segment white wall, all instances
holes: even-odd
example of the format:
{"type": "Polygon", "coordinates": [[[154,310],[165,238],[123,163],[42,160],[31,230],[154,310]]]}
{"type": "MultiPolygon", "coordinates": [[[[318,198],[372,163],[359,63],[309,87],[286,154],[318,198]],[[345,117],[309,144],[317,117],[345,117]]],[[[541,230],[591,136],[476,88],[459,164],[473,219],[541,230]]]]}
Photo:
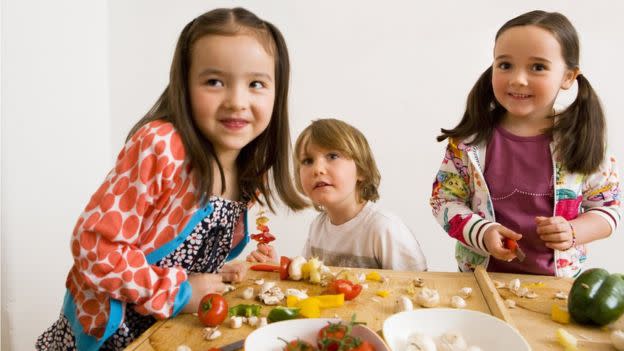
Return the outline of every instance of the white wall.
{"type": "MultiPolygon", "coordinates": [[[[434,142],[440,127],[453,127],[460,118],[468,91],[480,73],[490,64],[494,32],[509,18],[531,9],[557,10],[567,15],[580,33],[582,49],[581,68],[601,97],[607,113],[611,151],[624,163],[624,141],[615,133],[624,129],[624,100],[617,94],[624,76],[620,66],[624,52],[622,12],[624,4],[618,1],[584,2],[544,1],[443,1],[435,2],[329,1],[302,2],[267,0],[245,1],[176,1],[152,0],[83,2],[76,0],[50,2],[40,1],[4,0],[2,11],[2,280],[3,316],[8,317],[8,329],[3,322],[2,350],[30,350],[35,337],[56,318],[62,297],[66,272],[70,264],[69,237],[77,216],[110,167],[130,127],[148,110],[165,86],[175,42],[182,27],[194,17],[214,7],[243,5],[277,25],[285,35],[290,50],[292,67],[290,103],[293,139],[311,120],[322,117],[339,117],[359,127],[370,140],[382,173],[381,205],[399,214],[417,232],[432,271],[455,271],[452,243],[433,220],[427,203],[433,178],[442,158],[444,145],[434,142]]],[[[271,229],[280,236],[277,245],[281,255],[299,254],[314,210],[293,215],[281,210],[270,222],[271,229]]],[[[616,237],[591,244],[589,265],[622,271],[624,266],[613,257],[624,244],[621,229],[616,237]]]]}
{"type": "Polygon", "coordinates": [[[72,262],[69,247],[70,235],[78,215],[113,163],[110,141],[110,115],[109,110],[107,6],[105,0],[91,1],[72,0],[56,1],[6,0],[2,2],[2,247],[2,300],[2,350],[33,350],[36,336],[51,324],[60,311],[66,275],[72,262]]]}

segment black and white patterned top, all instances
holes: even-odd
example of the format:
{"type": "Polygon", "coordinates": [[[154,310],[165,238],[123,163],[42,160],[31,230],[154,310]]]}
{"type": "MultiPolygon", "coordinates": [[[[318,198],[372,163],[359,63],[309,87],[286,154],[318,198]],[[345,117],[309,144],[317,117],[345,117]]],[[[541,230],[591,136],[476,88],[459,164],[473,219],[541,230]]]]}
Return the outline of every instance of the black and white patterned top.
{"type": "MultiPolygon", "coordinates": [[[[231,248],[235,226],[247,206],[246,202],[233,201],[213,196],[209,198],[209,202],[213,207],[212,213],[198,223],[186,239],[177,249],[158,261],[155,265],[161,267],[181,266],[189,273],[216,273],[225,263],[231,248]]],[[[125,317],[120,327],[103,345],[101,350],[122,350],[135,339],[157,321],[152,315],[144,316],[134,310],[132,305],[127,305],[125,309],[125,317]]],[[[37,350],[76,350],[75,340],[68,321],[62,313],[60,318],[38,338],[35,345],[37,350]]]]}

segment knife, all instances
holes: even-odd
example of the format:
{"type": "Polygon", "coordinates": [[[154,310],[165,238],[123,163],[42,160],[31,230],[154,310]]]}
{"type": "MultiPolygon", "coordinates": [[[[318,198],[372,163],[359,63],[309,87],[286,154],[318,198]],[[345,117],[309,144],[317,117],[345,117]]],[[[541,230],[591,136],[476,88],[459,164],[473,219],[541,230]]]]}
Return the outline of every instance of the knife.
{"type": "Polygon", "coordinates": [[[222,351],[236,351],[242,349],[244,344],[244,339],[243,339],[236,341],[226,345],[216,348],[217,350],[222,351]]]}
{"type": "Polygon", "coordinates": [[[523,262],[526,257],[526,255],[519,246],[518,247],[517,241],[514,240],[509,238],[505,238],[505,247],[515,253],[519,261],[519,262],[523,262]]]}

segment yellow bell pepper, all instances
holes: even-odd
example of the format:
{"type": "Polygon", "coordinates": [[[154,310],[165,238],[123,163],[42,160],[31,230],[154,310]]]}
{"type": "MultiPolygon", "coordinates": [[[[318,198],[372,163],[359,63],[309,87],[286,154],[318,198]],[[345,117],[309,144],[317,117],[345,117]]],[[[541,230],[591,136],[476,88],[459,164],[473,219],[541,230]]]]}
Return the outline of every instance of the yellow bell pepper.
{"type": "Polygon", "coordinates": [[[297,296],[291,295],[287,295],[286,300],[287,307],[296,307],[300,300],[297,296]]]}
{"type": "Polygon", "coordinates": [[[382,281],[382,277],[381,276],[378,272],[374,271],[373,272],[367,273],[366,276],[366,280],[371,281],[375,281],[380,282],[382,281]]]}
{"type": "Polygon", "coordinates": [[[320,317],[320,306],[321,304],[319,300],[313,297],[309,298],[300,301],[297,305],[298,309],[300,307],[299,314],[307,318],[316,318],[320,317]]]}
{"type": "Polygon", "coordinates": [[[376,292],[376,296],[377,295],[384,298],[388,296],[391,293],[387,290],[379,290],[376,292]]]}
{"type": "Polygon", "coordinates": [[[328,308],[339,307],[343,305],[344,305],[344,294],[338,294],[334,295],[322,295],[311,297],[318,300],[319,300],[320,306],[322,308],[328,308]]]}
{"type": "Polygon", "coordinates": [[[553,303],[552,307],[551,308],[551,319],[556,322],[563,324],[569,324],[570,322],[570,315],[567,309],[567,308],[557,305],[559,304],[553,303]]]}

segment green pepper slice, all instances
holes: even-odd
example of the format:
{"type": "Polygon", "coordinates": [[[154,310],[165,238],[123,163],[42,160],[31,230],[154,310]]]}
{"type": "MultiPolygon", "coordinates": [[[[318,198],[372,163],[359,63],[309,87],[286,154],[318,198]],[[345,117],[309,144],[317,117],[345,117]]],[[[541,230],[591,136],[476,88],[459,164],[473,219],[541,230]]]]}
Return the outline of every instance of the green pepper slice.
{"type": "Polygon", "coordinates": [[[267,317],[267,321],[270,323],[286,320],[294,319],[299,317],[299,308],[291,308],[279,306],[270,311],[267,317]]]}

